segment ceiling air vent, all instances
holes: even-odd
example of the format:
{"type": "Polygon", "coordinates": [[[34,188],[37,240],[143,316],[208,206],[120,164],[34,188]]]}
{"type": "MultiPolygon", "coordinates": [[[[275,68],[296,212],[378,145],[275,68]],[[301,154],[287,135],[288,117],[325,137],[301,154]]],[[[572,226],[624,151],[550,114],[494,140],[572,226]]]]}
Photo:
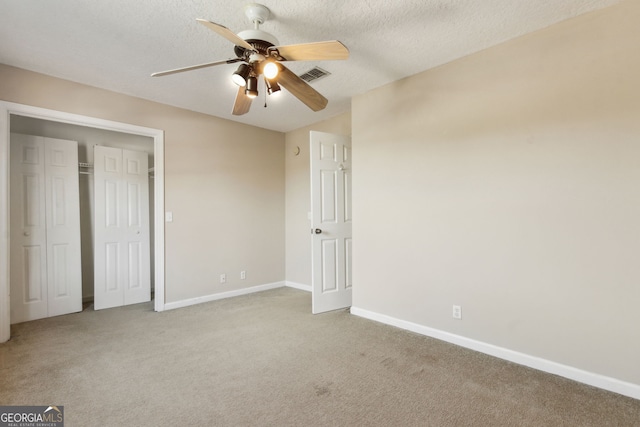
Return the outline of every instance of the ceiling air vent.
{"type": "Polygon", "coordinates": [[[318,67],[314,67],[314,68],[298,76],[301,78],[301,79],[308,83],[318,80],[327,76],[331,74],[331,73],[318,67]]]}

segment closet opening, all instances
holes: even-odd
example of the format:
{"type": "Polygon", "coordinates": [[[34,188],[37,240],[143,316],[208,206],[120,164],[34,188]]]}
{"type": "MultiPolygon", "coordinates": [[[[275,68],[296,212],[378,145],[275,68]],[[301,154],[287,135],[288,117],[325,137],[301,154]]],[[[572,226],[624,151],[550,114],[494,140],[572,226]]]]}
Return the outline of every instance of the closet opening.
{"type": "Polygon", "coordinates": [[[95,205],[92,199],[93,157],[94,146],[116,147],[143,153],[149,163],[147,168],[149,205],[148,224],[150,263],[149,267],[150,289],[155,311],[163,311],[165,298],[164,285],[164,133],[160,130],[24,105],[0,101],[0,152],[4,171],[0,175],[0,255],[4,258],[0,265],[4,271],[0,275],[0,295],[7,295],[0,304],[0,343],[10,338],[10,288],[9,271],[11,254],[9,237],[11,204],[10,199],[10,159],[11,133],[41,136],[45,138],[72,140],[78,142],[78,177],[80,206],[82,251],[82,299],[84,304],[90,303],[93,297],[93,243],[94,235],[93,212],[95,205]]]}
{"type": "MultiPolygon", "coordinates": [[[[95,154],[98,148],[105,147],[137,153],[146,158],[146,195],[145,218],[141,218],[144,226],[142,234],[148,238],[144,242],[148,250],[148,258],[149,262],[145,263],[146,271],[142,276],[147,278],[147,283],[151,290],[151,298],[153,298],[154,280],[153,276],[154,260],[153,251],[154,203],[154,141],[151,137],[89,127],[11,114],[10,123],[11,135],[28,135],[45,138],[45,144],[52,138],[77,142],[78,164],[80,233],[82,297],[83,309],[94,303],[97,310],[105,305],[95,304],[94,284],[95,268],[96,229],[95,223],[97,196],[95,190],[96,186],[94,172],[95,154]]],[[[11,149],[15,149],[15,141],[10,141],[11,149]]],[[[12,222],[12,227],[15,227],[15,218],[12,222]]],[[[17,323],[12,317],[11,322],[17,323]]]]}

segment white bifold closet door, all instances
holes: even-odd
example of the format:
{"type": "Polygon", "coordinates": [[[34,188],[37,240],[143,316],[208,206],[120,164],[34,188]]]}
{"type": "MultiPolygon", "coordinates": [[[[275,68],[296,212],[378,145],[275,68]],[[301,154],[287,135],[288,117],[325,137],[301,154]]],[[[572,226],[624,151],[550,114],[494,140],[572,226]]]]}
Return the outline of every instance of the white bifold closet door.
{"type": "Polygon", "coordinates": [[[94,278],[94,306],[95,310],[150,301],[150,242],[148,164],[148,158],[146,153],[110,147],[94,146],[95,211],[94,278]]]}
{"type": "Polygon", "coordinates": [[[11,323],[16,323],[75,312],[82,311],[81,255],[80,232],[78,166],[77,142],[22,134],[11,134],[10,212],[11,218],[10,245],[11,323]]]}

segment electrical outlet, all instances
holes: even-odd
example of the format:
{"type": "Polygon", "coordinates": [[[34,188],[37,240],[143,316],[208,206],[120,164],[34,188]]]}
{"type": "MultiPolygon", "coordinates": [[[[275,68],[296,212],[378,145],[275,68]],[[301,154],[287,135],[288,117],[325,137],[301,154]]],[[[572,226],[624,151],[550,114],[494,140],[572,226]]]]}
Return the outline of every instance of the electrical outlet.
{"type": "Polygon", "coordinates": [[[246,270],[245,272],[244,270],[240,272],[240,278],[241,280],[245,280],[246,278],[246,270]]]}
{"type": "Polygon", "coordinates": [[[225,275],[224,273],[220,275],[220,283],[222,284],[226,283],[226,273],[225,275]]]}
{"type": "Polygon", "coordinates": [[[455,305],[453,305],[453,318],[457,319],[461,319],[461,306],[455,305]]]}

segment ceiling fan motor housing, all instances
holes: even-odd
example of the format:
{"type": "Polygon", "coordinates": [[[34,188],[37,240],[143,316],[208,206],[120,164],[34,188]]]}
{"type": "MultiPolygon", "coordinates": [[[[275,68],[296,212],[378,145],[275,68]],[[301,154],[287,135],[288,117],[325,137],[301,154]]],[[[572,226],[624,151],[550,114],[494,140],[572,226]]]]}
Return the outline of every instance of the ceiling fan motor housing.
{"type": "MultiPolygon", "coordinates": [[[[278,45],[279,43],[276,37],[264,31],[255,29],[253,30],[249,30],[243,31],[237,34],[237,35],[251,45],[257,51],[262,55],[267,56],[267,50],[269,47],[278,45]]],[[[240,46],[235,46],[234,51],[239,58],[245,56],[246,49],[240,46]]]]}

